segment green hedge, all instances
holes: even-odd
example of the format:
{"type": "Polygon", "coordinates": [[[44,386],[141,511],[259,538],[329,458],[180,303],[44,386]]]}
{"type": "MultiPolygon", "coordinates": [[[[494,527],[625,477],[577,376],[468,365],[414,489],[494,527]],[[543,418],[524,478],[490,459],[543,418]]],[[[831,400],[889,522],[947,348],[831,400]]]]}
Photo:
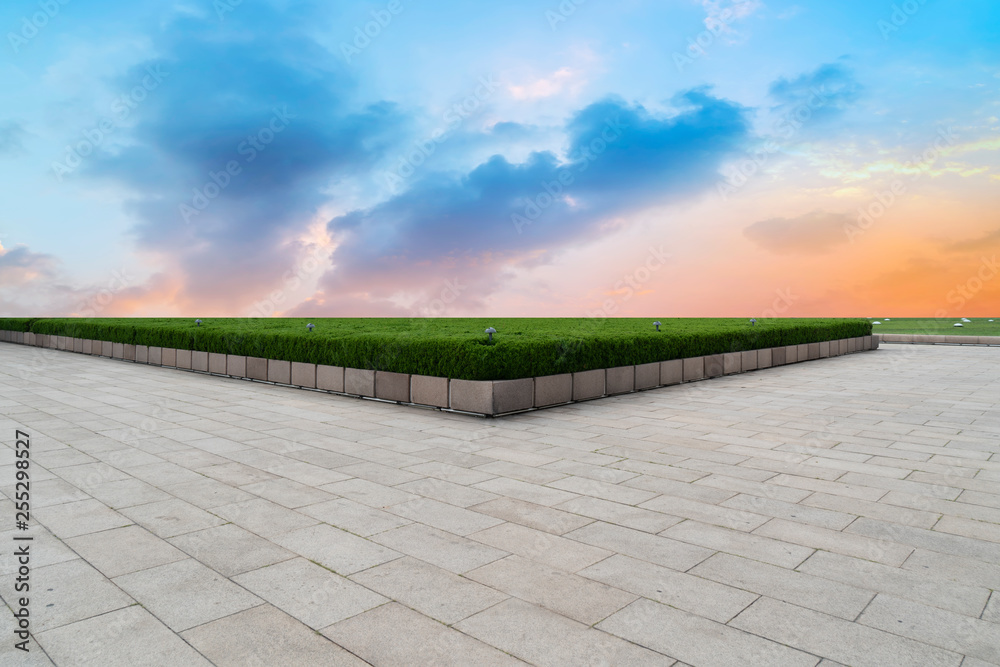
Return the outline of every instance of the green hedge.
{"type": "Polygon", "coordinates": [[[0,330],[25,332],[30,331],[30,326],[39,318],[0,318],[0,330]]]}
{"type": "Polygon", "coordinates": [[[697,356],[871,335],[871,323],[862,319],[762,319],[752,326],[747,319],[663,319],[660,333],[654,330],[652,318],[576,319],[506,319],[444,318],[438,319],[354,318],[310,320],[317,326],[312,334],[306,330],[307,319],[206,319],[200,327],[191,319],[38,319],[30,322],[31,332],[131,344],[155,346],[473,380],[515,379],[669,360],[697,356]],[[493,344],[488,344],[484,329],[490,325],[497,329],[493,344]]]}

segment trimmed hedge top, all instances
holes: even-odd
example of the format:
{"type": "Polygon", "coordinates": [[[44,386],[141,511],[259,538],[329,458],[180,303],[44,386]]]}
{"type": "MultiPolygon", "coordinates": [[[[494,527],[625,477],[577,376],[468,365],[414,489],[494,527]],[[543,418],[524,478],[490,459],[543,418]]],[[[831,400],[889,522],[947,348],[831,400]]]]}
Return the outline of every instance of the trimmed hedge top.
{"type": "Polygon", "coordinates": [[[660,332],[655,331],[652,318],[574,319],[546,318],[491,319],[479,318],[345,318],[315,319],[203,318],[200,327],[193,318],[76,319],[0,318],[1,329],[141,345],[154,346],[470,380],[514,379],[656,362],[691,357],[871,335],[871,323],[863,319],[760,319],[753,326],[748,319],[660,319],[660,332]],[[484,331],[488,326],[497,329],[491,345],[484,331]],[[312,333],[306,329],[307,322],[316,325],[312,333]]]}

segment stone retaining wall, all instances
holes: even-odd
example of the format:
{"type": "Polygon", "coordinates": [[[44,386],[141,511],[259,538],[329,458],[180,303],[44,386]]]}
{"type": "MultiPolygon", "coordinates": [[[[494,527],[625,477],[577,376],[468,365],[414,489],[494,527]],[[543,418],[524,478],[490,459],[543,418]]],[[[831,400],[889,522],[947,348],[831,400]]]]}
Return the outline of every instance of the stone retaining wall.
{"type": "Polygon", "coordinates": [[[144,364],[266,382],[334,393],[490,416],[495,416],[627,393],[874,349],[879,347],[879,335],[697,357],[645,364],[513,380],[473,381],[350,368],[167,348],[132,345],[23,332],[0,331],[0,341],[106,357],[144,364]]]}
{"type": "Polygon", "coordinates": [[[981,345],[1000,346],[1000,336],[994,336],[990,337],[984,336],[938,335],[884,334],[879,334],[880,342],[889,343],[928,344],[973,345],[981,345]]]}

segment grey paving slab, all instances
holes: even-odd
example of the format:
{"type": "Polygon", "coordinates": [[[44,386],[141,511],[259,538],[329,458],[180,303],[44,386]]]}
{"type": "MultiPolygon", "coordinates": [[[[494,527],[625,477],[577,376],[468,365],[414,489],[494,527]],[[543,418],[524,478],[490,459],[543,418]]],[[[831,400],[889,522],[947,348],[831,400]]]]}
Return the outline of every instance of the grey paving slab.
{"type": "Polygon", "coordinates": [[[743,667],[747,665],[772,665],[813,667],[820,661],[817,657],[790,647],[684,611],[646,599],[641,599],[596,625],[596,628],[690,664],[723,667],[743,667]]]}
{"type": "Polygon", "coordinates": [[[647,665],[668,666],[677,664],[673,659],[604,633],[535,605],[516,599],[511,599],[457,624],[457,629],[535,665],[572,667],[590,665],[647,665]]]}
{"type": "Polygon", "coordinates": [[[731,626],[818,655],[827,656],[841,663],[858,667],[892,665],[917,667],[934,665],[957,667],[962,661],[962,655],[924,643],[786,603],[763,597],[732,621],[731,626]]]}
{"type": "Polygon", "coordinates": [[[270,605],[261,605],[180,633],[184,640],[219,667],[245,667],[249,665],[273,665],[284,664],[305,667],[363,667],[366,663],[328,639],[318,634],[299,621],[270,605]]]}
{"type": "Polygon", "coordinates": [[[390,603],[323,629],[323,634],[372,665],[435,667],[463,667],[467,665],[496,665],[500,667],[526,664],[500,650],[459,631],[450,628],[398,603],[390,603]]]}
{"type": "MultiPolygon", "coordinates": [[[[998,349],[925,347],[915,355],[890,346],[869,354],[841,356],[489,421],[60,352],[39,370],[17,345],[0,344],[0,428],[27,428],[33,432],[33,574],[53,580],[37,640],[58,664],[249,664],[274,657],[303,664],[504,664],[741,664],[958,664],[976,667],[996,662],[993,630],[1000,622],[1000,444],[1000,380],[995,376],[998,349]]],[[[0,492],[13,495],[13,454],[0,438],[0,492]]],[[[7,602],[17,562],[0,552],[1,592],[7,602]]],[[[0,498],[0,514],[12,512],[12,501],[0,498]]]]}
{"type": "Polygon", "coordinates": [[[554,568],[513,555],[465,574],[469,578],[513,596],[546,608],[583,623],[591,625],[620,609],[636,599],[636,595],[554,568]]]}
{"type": "Polygon", "coordinates": [[[195,667],[208,666],[212,664],[142,606],[134,605],[125,608],[41,633],[37,639],[58,666],[131,665],[151,667],[173,667],[180,665],[195,667]]]}
{"type": "Polygon", "coordinates": [[[352,580],[391,599],[398,601],[423,614],[446,624],[451,625],[469,616],[505,600],[509,596],[438,567],[410,557],[405,557],[364,571],[352,576],[352,580]]]}
{"type": "Polygon", "coordinates": [[[302,558],[297,558],[242,574],[232,578],[235,582],[312,628],[317,630],[385,603],[388,599],[321,566],[302,558]]]}
{"type": "Polygon", "coordinates": [[[120,576],[112,580],[119,586],[174,631],[179,632],[229,615],[263,603],[261,599],[233,583],[194,559],[180,561],[120,576]]]}

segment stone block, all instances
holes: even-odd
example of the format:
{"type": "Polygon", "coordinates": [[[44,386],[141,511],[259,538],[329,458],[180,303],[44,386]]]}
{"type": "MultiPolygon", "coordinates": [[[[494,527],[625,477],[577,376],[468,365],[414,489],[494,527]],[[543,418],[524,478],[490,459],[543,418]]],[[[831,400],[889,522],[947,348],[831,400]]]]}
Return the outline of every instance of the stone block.
{"type": "Polygon", "coordinates": [[[830,341],[823,341],[819,343],[819,358],[826,358],[830,357],[830,341]]]}
{"type": "Polygon", "coordinates": [[[291,362],[291,384],[296,386],[308,388],[316,388],[316,364],[300,362],[291,362]]]}
{"type": "Polygon", "coordinates": [[[176,349],[176,367],[180,369],[192,370],[192,350],[176,349]]]}
{"type": "Polygon", "coordinates": [[[400,373],[384,371],[375,371],[375,397],[380,399],[406,403],[410,402],[410,375],[400,373]]]}
{"type": "MultiPolygon", "coordinates": [[[[946,337],[946,342],[950,344],[966,344],[970,342],[970,336],[951,335],[946,337]]],[[[978,336],[975,340],[975,342],[978,342],[978,336]]]]}
{"type": "Polygon", "coordinates": [[[84,354],[92,354],[92,347],[93,341],[89,339],[84,339],[82,342],[82,348],[81,352],[84,354]]]}
{"type": "Polygon", "coordinates": [[[449,403],[451,409],[481,414],[492,414],[493,406],[493,381],[472,381],[456,379],[451,379],[449,385],[450,394],[449,403]]]}
{"type": "Polygon", "coordinates": [[[219,375],[227,375],[227,355],[223,353],[208,353],[208,372],[219,375]]]}
{"type": "Polygon", "coordinates": [[[704,379],[706,377],[705,368],[705,357],[692,357],[683,359],[683,381],[686,382],[704,379]]]}
{"type": "Polygon", "coordinates": [[[234,355],[226,354],[226,374],[234,377],[243,378],[247,377],[247,357],[242,355],[234,355]]]}
{"type": "Polygon", "coordinates": [[[674,359],[676,360],[665,361],[660,363],[660,385],[667,386],[678,384],[684,381],[683,372],[683,359],[674,359]]]}
{"type": "Polygon", "coordinates": [[[881,337],[877,334],[872,336],[872,349],[878,349],[880,346],[881,341],[881,337]]]}
{"type": "MultiPolygon", "coordinates": [[[[410,375],[410,401],[417,404],[445,408],[449,407],[449,382],[448,378],[417,375],[410,375]]],[[[341,371],[341,388],[343,383],[341,371]]]]}
{"type": "Polygon", "coordinates": [[[783,346],[779,347],[771,348],[772,366],[781,366],[787,364],[787,348],[783,346]]]}
{"type": "Polygon", "coordinates": [[[281,384],[291,384],[291,361],[268,359],[267,364],[267,381],[281,384]]]}
{"type": "Polygon", "coordinates": [[[798,345],[790,345],[785,347],[785,364],[791,364],[799,362],[798,353],[798,345]]]}
{"type": "Polygon", "coordinates": [[[599,397],[604,395],[606,384],[606,371],[602,369],[593,370],[573,373],[573,400],[577,401],[590,399],[599,397]]]}
{"type": "Polygon", "coordinates": [[[256,380],[265,381],[267,380],[267,359],[254,357],[246,357],[246,377],[256,380]]]}
{"type": "Polygon", "coordinates": [[[136,359],[136,346],[132,344],[125,344],[124,347],[123,359],[134,362],[136,359]]]}
{"type": "MultiPolygon", "coordinates": [[[[343,393],[345,392],[345,384],[344,379],[346,370],[342,367],[325,365],[317,365],[317,388],[322,390],[343,393]]],[[[447,403],[442,407],[447,407],[447,403]]]]}
{"type": "Polygon", "coordinates": [[[375,371],[363,369],[345,368],[345,393],[352,395],[371,397],[375,397],[375,371]]]}
{"type": "Polygon", "coordinates": [[[492,391],[493,397],[492,414],[502,414],[529,409],[533,407],[534,397],[534,378],[524,378],[522,379],[494,381],[492,391]]]}
{"type": "Polygon", "coordinates": [[[34,346],[36,344],[35,341],[36,335],[32,332],[26,332],[24,341],[26,345],[34,346]]]}
{"type": "Polygon", "coordinates": [[[120,343],[112,343],[112,358],[117,359],[124,359],[124,344],[120,343]]]}
{"type": "Polygon", "coordinates": [[[840,351],[840,355],[846,355],[849,351],[849,346],[848,339],[840,339],[839,343],[840,351]]]}
{"type": "Polygon", "coordinates": [[[809,360],[809,348],[808,344],[801,344],[797,346],[797,356],[798,362],[803,362],[809,360]]]}
{"type": "Polygon", "coordinates": [[[534,408],[567,403],[573,400],[573,378],[571,373],[545,376],[534,377],[534,408]]]}
{"type": "Polygon", "coordinates": [[[734,352],[732,353],[725,353],[723,356],[723,370],[725,375],[737,374],[743,372],[742,363],[742,352],[734,352]]]}
{"type": "Polygon", "coordinates": [[[209,366],[209,360],[208,353],[204,351],[191,351],[191,369],[197,371],[204,372],[208,372],[209,366]]]}
{"type": "Polygon", "coordinates": [[[163,348],[155,346],[150,346],[148,349],[148,363],[151,365],[161,365],[162,361],[162,356],[163,348]]]}
{"type": "Polygon", "coordinates": [[[135,350],[135,361],[138,363],[147,364],[149,360],[149,347],[144,345],[136,345],[135,350]]]}
{"type": "Polygon", "coordinates": [[[724,354],[717,354],[715,355],[707,355],[704,357],[705,377],[710,378],[724,376],[724,354]]]}
{"type": "Polygon", "coordinates": [[[757,350],[757,368],[760,369],[769,368],[773,365],[772,361],[773,352],[773,348],[766,348],[764,349],[757,350]]]}
{"type": "Polygon", "coordinates": [[[979,344],[988,345],[1000,345],[1000,336],[979,336],[978,339],[979,344]]]}
{"type": "Polygon", "coordinates": [[[820,358],[821,354],[820,343],[809,343],[807,346],[807,360],[815,360],[820,358]]]}
{"type": "Polygon", "coordinates": [[[758,350],[750,350],[741,352],[741,367],[743,372],[755,370],[758,368],[758,350]]]}
{"type": "Polygon", "coordinates": [[[77,338],[73,338],[73,351],[77,353],[83,353],[83,339],[77,338]]]}
{"type": "Polygon", "coordinates": [[[921,336],[914,335],[913,342],[917,342],[935,344],[942,344],[947,342],[948,336],[939,335],[935,335],[921,336]]]}
{"type": "Polygon", "coordinates": [[[848,349],[848,353],[853,353],[857,351],[857,338],[848,338],[847,341],[848,349]]]}
{"type": "Polygon", "coordinates": [[[113,355],[113,343],[109,341],[102,341],[102,349],[101,356],[111,358],[113,355]]]}
{"type": "Polygon", "coordinates": [[[635,365],[635,391],[653,388],[659,386],[660,378],[660,363],[654,363],[635,365]]]}
{"type": "Polygon", "coordinates": [[[606,369],[605,391],[607,395],[613,395],[633,392],[635,385],[635,366],[624,366],[606,369]]]}

